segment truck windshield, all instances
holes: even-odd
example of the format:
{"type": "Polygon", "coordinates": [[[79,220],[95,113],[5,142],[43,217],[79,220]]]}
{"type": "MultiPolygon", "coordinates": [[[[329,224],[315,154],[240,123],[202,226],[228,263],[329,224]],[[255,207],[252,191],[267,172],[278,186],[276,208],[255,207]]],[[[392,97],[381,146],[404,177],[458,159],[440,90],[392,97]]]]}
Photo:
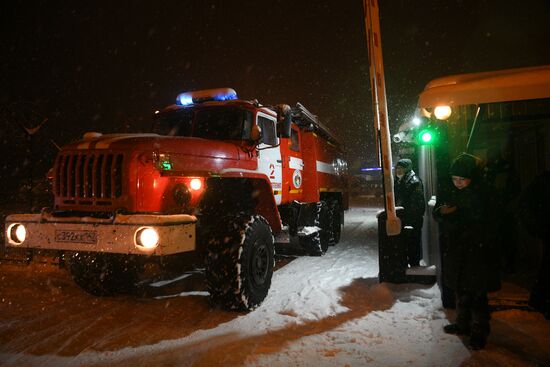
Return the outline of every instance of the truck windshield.
{"type": "Polygon", "coordinates": [[[161,135],[174,136],[189,136],[221,140],[239,140],[245,138],[243,134],[245,115],[245,111],[236,107],[215,106],[203,108],[187,108],[165,112],[157,115],[152,128],[153,132],[161,135]]]}
{"type": "Polygon", "coordinates": [[[194,114],[192,109],[180,109],[166,112],[156,115],[153,124],[152,131],[160,135],[175,136],[190,136],[193,117],[194,114]]]}
{"type": "Polygon", "coordinates": [[[218,107],[211,107],[197,110],[192,136],[212,139],[229,140],[239,140],[243,138],[243,133],[244,111],[238,108],[218,107]]]}

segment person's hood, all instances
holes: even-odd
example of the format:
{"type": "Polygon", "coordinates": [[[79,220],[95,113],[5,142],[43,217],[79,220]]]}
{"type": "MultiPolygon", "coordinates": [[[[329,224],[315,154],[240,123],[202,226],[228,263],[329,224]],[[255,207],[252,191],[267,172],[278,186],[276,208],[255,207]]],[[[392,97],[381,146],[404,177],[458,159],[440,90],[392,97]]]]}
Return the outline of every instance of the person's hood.
{"type": "Polygon", "coordinates": [[[412,162],[410,159],[404,158],[403,159],[399,159],[396,165],[396,169],[397,167],[401,167],[405,169],[405,173],[407,173],[411,171],[412,169],[412,162]]]}

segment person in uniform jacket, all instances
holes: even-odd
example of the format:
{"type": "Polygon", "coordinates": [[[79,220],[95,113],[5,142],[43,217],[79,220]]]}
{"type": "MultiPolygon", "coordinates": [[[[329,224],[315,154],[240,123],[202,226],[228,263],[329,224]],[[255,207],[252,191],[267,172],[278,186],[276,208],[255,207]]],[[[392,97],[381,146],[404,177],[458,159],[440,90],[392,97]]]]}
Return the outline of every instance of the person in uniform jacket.
{"type": "Polygon", "coordinates": [[[442,273],[444,285],[454,290],[456,299],[456,321],[444,327],[446,333],[461,335],[470,335],[470,347],[475,350],[485,347],[490,330],[490,317],[487,293],[500,289],[499,268],[499,251],[495,247],[491,225],[490,194],[482,182],[477,157],[463,153],[454,160],[450,169],[452,184],[447,192],[436,204],[433,216],[442,224],[440,228],[444,233],[446,243],[442,251],[442,273]]]}
{"type": "Polygon", "coordinates": [[[405,209],[401,218],[404,239],[407,244],[407,250],[408,264],[411,266],[418,266],[422,257],[422,243],[421,239],[422,235],[423,217],[425,210],[425,202],[424,191],[422,182],[412,169],[412,161],[409,159],[401,159],[396,163],[395,172],[394,189],[396,206],[400,206],[405,209]]]}

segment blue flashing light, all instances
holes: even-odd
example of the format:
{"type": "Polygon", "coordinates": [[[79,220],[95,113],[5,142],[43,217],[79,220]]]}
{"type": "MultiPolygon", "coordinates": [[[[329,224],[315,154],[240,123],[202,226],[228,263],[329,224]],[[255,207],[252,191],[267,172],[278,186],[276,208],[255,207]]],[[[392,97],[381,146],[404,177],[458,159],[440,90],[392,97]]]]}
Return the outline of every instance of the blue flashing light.
{"type": "Polygon", "coordinates": [[[187,93],[183,93],[177,96],[177,104],[184,106],[186,106],[192,104],[193,104],[193,100],[192,96],[187,93]]]}
{"type": "Polygon", "coordinates": [[[229,92],[222,93],[216,94],[218,95],[213,96],[213,99],[217,101],[233,100],[237,99],[237,95],[236,92],[232,91],[227,91],[229,92]]]}
{"type": "Polygon", "coordinates": [[[381,171],[382,168],[380,167],[373,167],[369,168],[361,168],[360,171],[363,172],[380,171],[381,171]]]}
{"type": "Polygon", "coordinates": [[[202,90],[182,93],[177,97],[176,102],[179,105],[185,106],[198,103],[209,101],[221,101],[234,100],[238,98],[236,93],[233,89],[229,88],[217,88],[219,89],[202,90]]]}

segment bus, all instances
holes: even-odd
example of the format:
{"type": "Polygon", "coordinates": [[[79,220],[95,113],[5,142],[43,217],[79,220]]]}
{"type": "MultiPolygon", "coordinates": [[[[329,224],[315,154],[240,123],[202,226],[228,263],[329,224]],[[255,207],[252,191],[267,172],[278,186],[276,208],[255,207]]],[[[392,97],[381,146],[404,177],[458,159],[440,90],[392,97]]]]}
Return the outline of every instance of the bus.
{"type": "Polygon", "coordinates": [[[492,184],[497,185],[500,195],[506,195],[506,206],[502,208],[506,234],[503,252],[513,261],[514,265],[503,264],[503,269],[516,274],[513,281],[527,291],[534,281],[540,262],[541,243],[527,232],[517,219],[517,207],[520,193],[542,172],[550,169],[550,65],[447,76],[431,80],[420,95],[414,119],[405,132],[400,129],[399,136],[393,139],[400,142],[398,150],[405,150],[414,147],[415,160],[418,164],[417,170],[424,183],[428,206],[425,216],[423,232],[424,261],[429,264],[440,265],[438,223],[432,218],[432,210],[438,197],[445,189],[445,184],[449,182],[448,170],[452,160],[462,152],[470,153],[480,158],[481,168],[485,174],[491,174],[492,184]],[[501,172],[489,171],[496,159],[500,162],[501,172]]]}

